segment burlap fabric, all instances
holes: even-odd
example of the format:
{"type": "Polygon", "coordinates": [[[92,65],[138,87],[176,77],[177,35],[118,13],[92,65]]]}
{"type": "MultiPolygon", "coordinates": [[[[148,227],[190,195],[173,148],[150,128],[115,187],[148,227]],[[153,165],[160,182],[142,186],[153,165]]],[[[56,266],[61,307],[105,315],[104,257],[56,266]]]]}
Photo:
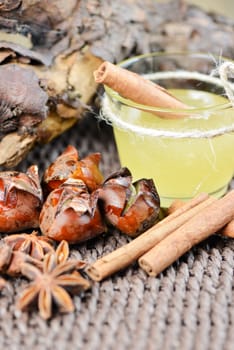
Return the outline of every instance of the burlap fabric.
{"type": "MultiPolygon", "coordinates": [[[[137,350],[193,350],[217,350],[234,348],[234,287],[233,282],[234,260],[234,241],[217,235],[194,248],[156,278],[149,277],[135,265],[100,283],[93,283],[91,290],[83,295],[74,297],[76,309],[74,313],[62,316],[55,313],[54,318],[47,322],[41,319],[36,310],[29,313],[20,313],[14,305],[20,292],[27,282],[21,279],[13,281],[9,278],[10,286],[0,297],[0,349],[15,350],[21,349],[39,350],[54,349],[59,350],[72,349],[92,350],[96,349],[137,350]]],[[[102,153],[102,170],[107,175],[120,167],[118,160],[111,128],[91,116],[86,118],[69,131],[50,144],[36,148],[20,166],[22,170],[34,163],[39,164],[41,174],[46,167],[69,143],[77,147],[81,157],[93,151],[102,153]]],[[[128,238],[116,232],[110,232],[106,235],[73,248],[71,253],[90,262],[127,242],[128,238]]]]}

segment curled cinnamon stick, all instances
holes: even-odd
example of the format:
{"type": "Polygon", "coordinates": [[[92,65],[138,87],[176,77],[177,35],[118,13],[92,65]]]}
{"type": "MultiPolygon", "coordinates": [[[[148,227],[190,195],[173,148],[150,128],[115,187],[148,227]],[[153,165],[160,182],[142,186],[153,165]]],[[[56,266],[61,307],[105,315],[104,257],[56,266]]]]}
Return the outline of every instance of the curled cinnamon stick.
{"type": "Polygon", "coordinates": [[[234,189],[222,198],[211,203],[203,210],[199,212],[189,220],[167,237],[157,244],[139,259],[139,266],[151,276],[155,276],[161,272],[181,256],[195,245],[218,231],[233,219],[234,219],[234,189]]]}
{"type": "Polygon", "coordinates": [[[230,221],[220,232],[222,234],[227,237],[232,238],[234,238],[234,220],[230,221]]]}
{"type": "Polygon", "coordinates": [[[114,273],[128,266],[159,242],[195,215],[198,211],[202,211],[212,202],[216,200],[210,197],[206,194],[201,194],[189,201],[182,207],[169,216],[164,219],[159,223],[155,225],[140,236],[133,240],[129,243],[117,249],[111,253],[99,259],[91,265],[87,267],[86,272],[94,281],[100,281],[114,273]]]}
{"type": "MultiPolygon", "coordinates": [[[[94,73],[95,81],[100,84],[104,84],[120,94],[124,98],[131,100],[139,104],[147,106],[172,109],[185,109],[190,107],[187,106],[172,95],[165,89],[159,85],[154,83],[151,81],[146,79],[142,76],[106,61],[105,60],[94,73]]],[[[185,117],[187,113],[158,112],[149,111],[161,117],[172,119],[185,117]]]]}
{"type": "Polygon", "coordinates": [[[179,199],[177,199],[173,201],[167,210],[167,215],[170,215],[178,209],[182,207],[184,207],[182,206],[186,203],[185,202],[179,199]]]}
{"type": "MultiPolygon", "coordinates": [[[[219,231],[219,233],[225,236],[230,238],[234,238],[234,220],[233,220],[230,222],[224,227],[219,231]]],[[[181,200],[178,199],[174,201],[173,202],[169,208],[168,207],[167,213],[169,216],[180,208],[184,206],[185,203],[181,200]]]]}

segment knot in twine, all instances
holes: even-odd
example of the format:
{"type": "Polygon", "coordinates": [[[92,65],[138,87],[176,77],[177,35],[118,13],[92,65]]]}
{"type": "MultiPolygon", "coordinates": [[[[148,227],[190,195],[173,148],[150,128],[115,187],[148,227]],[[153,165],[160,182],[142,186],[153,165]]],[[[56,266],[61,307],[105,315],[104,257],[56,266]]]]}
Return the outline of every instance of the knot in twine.
{"type": "MultiPolygon", "coordinates": [[[[177,138],[210,138],[234,131],[234,123],[228,126],[224,126],[213,130],[208,130],[202,131],[197,129],[188,131],[179,132],[162,129],[151,129],[131,124],[121,119],[112,112],[111,103],[106,93],[102,101],[102,107],[100,113],[100,118],[116,128],[120,129],[124,131],[138,134],[142,136],[164,137],[177,138]]],[[[227,61],[222,63],[219,67],[212,71],[210,76],[205,74],[194,71],[189,72],[185,71],[161,72],[153,73],[148,76],[149,79],[172,78],[181,78],[194,79],[215,84],[223,87],[232,107],[234,107],[234,85],[228,80],[228,76],[234,77],[234,63],[227,61]],[[219,74],[219,78],[214,75],[219,74]]]]}
{"type": "Polygon", "coordinates": [[[231,88],[231,84],[228,80],[228,76],[230,73],[230,76],[234,78],[234,63],[227,61],[229,62],[226,62],[222,63],[218,69],[220,77],[220,79],[222,83],[226,93],[233,107],[234,107],[234,97],[233,88],[231,88]]]}

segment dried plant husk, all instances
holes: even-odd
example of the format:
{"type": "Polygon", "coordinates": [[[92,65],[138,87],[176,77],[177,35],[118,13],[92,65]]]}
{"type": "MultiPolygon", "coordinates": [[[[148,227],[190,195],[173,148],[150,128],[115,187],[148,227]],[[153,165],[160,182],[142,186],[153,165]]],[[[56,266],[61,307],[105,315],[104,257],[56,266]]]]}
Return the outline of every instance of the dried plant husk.
{"type": "MultiPolygon", "coordinates": [[[[36,105],[40,94],[44,97],[44,104],[41,103],[41,111],[47,111],[42,115],[38,115],[29,107],[19,103],[17,99],[12,101],[12,96],[11,92],[8,93],[0,106],[0,111],[3,110],[2,116],[4,119],[4,123],[0,129],[0,165],[10,168],[16,166],[28,153],[37,143],[47,143],[71,127],[82,117],[82,113],[90,109],[88,105],[96,90],[96,85],[92,80],[92,71],[101,63],[100,59],[93,56],[87,52],[78,52],[72,54],[68,57],[57,57],[52,66],[48,67],[41,65],[32,67],[31,65],[19,63],[10,63],[0,66],[1,69],[6,73],[1,81],[2,91],[7,84],[10,78],[6,71],[12,71],[12,67],[17,67],[17,71],[21,73],[24,72],[26,78],[23,82],[26,87],[24,96],[22,93],[22,101],[26,99],[36,105]],[[31,86],[27,81],[31,82],[33,77],[36,85],[33,90],[31,86]],[[81,84],[79,79],[86,81],[87,85],[81,84]],[[8,111],[16,111],[17,112],[9,114],[8,111]]],[[[24,74],[14,75],[13,85],[17,91],[22,91],[21,86],[22,80],[18,77],[24,74]]]]}
{"type": "MultiPolygon", "coordinates": [[[[9,94],[3,99],[0,95],[0,110],[4,112],[4,127],[1,131],[0,140],[0,165],[7,167],[15,167],[28,153],[36,144],[49,142],[72,126],[90,110],[97,90],[97,86],[93,78],[93,72],[104,59],[114,63],[130,56],[155,51],[204,51],[233,58],[234,54],[233,36],[234,20],[212,13],[207,13],[195,6],[188,5],[186,1],[176,0],[160,3],[154,0],[120,0],[116,1],[80,0],[9,0],[0,2],[0,64],[2,70],[8,69],[9,65],[16,65],[19,71],[24,70],[25,76],[33,76],[36,89],[27,88],[26,100],[34,102],[40,94],[46,97],[42,107],[42,112],[46,110],[45,114],[39,115],[21,103],[10,98],[9,94]]],[[[9,78],[5,73],[0,85],[8,87],[9,78]]],[[[15,87],[19,91],[20,80],[15,78],[15,87]]],[[[25,81],[30,82],[27,77],[25,81]]]]}

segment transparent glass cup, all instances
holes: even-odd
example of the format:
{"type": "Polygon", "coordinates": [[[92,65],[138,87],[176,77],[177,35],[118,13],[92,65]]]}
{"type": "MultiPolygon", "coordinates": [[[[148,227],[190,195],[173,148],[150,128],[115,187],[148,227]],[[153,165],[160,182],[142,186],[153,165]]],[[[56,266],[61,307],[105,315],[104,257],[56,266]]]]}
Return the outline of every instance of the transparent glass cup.
{"type": "MultiPolygon", "coordinates": [[[[200,53],[154,53],[135,57],[118,64],[129,70],[140,74],[169,90],[179,99],[189,105],[189,110],[173,110],[140,105],[124,98],[110,88],[105,87],[105,96],[103,100],[103,117],[112,124],[121,165],[129,168],[133,175],[134,180],[142,178],[153,178],[160,197],[162,207],[167,207],[176,199],[187,200],[202,192],[206,192],[218,198],[226,192],[234,173],[234,109],[229,101],[225,96],[223,85],[217,73],[217,60],[212,56],[200,53]],[[165,113],[181,114],[184,118],[174,119],[166,119],[161,116],[165,113]],[[157,116],[158,111],[161,117],[157,116]]],[[[234,86],[230,80],[230,87],[234,86]]]]}

